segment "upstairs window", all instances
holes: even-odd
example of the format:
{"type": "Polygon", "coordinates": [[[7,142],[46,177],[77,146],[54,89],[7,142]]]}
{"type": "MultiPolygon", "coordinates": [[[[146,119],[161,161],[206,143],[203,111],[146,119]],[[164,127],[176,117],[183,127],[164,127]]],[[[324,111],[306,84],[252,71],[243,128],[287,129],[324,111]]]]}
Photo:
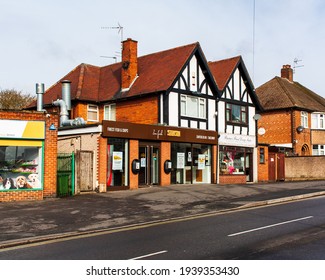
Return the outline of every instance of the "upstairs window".
{"type": "Polygon", "coordinates": [[[206,118],[206,103],[204,98],[201,98],[193,96],[181,95],[181,115],[184,116],[196,118],[206,118]]]}
{"type": "Polygon", "coordinates": [[[87,110],[87,120],[89,121],[93,121],[97,122],[99,121],[98,114],[98,106],[96,105],[90,105],[89,103],[87,110]]]}
{"type": "Polygon", "coordinates": [[[226,121],[228,122],[242,124],[247,124],[247,106],[244,106],[227,103],[226,106],[226,121]]]}
{"type": "Polygon", "coordinates": [[[104,108],[104,120],[107,120],[116,121],[116,104],[111,104],[109,105],[105,105],[104,108]]]}
{"type": "Polygon", "coordinates": [[[305,127],[303,128],[308,128],[308,113],[304,111],[302,111],[301,114],[301,126],[305,127]]]}
{"type": "Polygon", "coordinates": [[[312,121],[312,128],[315,129],[325,129],[325,114],[318,113],[314,113],[311,115],[312,121]]]}

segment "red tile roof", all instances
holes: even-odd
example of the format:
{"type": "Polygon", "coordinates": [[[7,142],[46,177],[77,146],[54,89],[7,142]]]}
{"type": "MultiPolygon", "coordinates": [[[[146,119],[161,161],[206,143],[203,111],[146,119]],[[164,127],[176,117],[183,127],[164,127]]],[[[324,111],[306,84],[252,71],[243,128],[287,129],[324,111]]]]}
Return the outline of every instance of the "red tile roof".
{"type": "Polygon", "coordinates": [[[61,80],[71,80],[71,99],[74,100],[98,102],[103,102],[121,98],[126,98],[141,95],[168,90],[171,86],[189,58],[199,46],[199,42],[143,56],[138,58],[138,77],[128,92],[120,92],[121,88],[121,71],[122,63],[117,63],[102,67],[95,66],[87,64],[81,64],[74,69],[46,91],[43,97],[44,104],[50,104],[55,100],[61,97],[61,80]]]}
{"type": "Polygon", "coordinates": [[[215,79],[219,89],[220,90],[222,91],[228,83],[229,79],[230,79],[233,72],[236,68],[241,60],[241,56],[237,56],[232,58],[231,58],[213,62],[209,62],[208,64],[211,71],[215,79]]]}
{"type": "Polygon", "coordinates": [[[262,106],[264,110],[271,110],[293,108],[298,108],[303,109],[309,111],[314,111],[325,112],[325,99],[315,93],[297,82],[291,82],[287,79],[278,77],[276,77],[262,85],[256,89],[256,93],[262,106]]]}

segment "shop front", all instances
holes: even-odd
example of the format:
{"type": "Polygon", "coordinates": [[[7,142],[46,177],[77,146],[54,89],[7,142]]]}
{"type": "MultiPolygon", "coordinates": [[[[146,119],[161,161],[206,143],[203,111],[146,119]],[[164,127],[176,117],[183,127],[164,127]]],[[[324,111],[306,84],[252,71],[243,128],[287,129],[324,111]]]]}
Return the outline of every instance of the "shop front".
{"type": "Polygon", "coordinates": [[[256,141],[254,136],[250,136],[229,134],[221,134],[219,138],[219,147],[218,151],[219,155],[219,184],[244,184],[248,182],[255,182],[257,179],[256,152],[256,141]]]}
{"type": "Polygon", "coordinates": [[[110,121],[103,121],[102,137],[107,138],[107,190],[121,187],[132,188],[136,188],[144,186],[179,184],[216,183],[216,178],[215,169],[217,133],[213,131],[194,129],[166,126],[138,124],[110,121]]]}
{"type": "Polygon", "coordinates": [[[0,192],[38,191],[43,189],[43,173],[45,129],[45,121],[39,121],[7,120],[0,120],[0,192]]]}

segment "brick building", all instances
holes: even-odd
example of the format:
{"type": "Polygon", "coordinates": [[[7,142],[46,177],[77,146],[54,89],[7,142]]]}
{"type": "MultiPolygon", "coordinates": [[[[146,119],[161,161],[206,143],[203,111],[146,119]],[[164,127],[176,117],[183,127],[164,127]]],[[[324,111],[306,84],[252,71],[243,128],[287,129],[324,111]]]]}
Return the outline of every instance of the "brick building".
{"type": "Polygon", "coordinates": [[[57,134],[58,120],[57,115],[48,114],[41,112],[2,110],[0,112],[0,201],[36,200],[40,200],[46,197],[56,197],[56,192],[57,149],[57,134]]]}
{"type": "Polygon", "coordinates": [[[77,184],[76,191],[127,189],[137,188],[141,186],[155,185],[217,183],[252,182],[257,180],[256,154],[256,121],[252,118],[255,114],[256,99],[250,79],[241,57],[231,60],[224,86],[220,89],[217,84],[224,66],[216,63],[214,69],[222,68],[220,72],[212,72],[211,67],[206,60],[199,43],[191,44],[139,57],[137,55],[138,42],[131,39],[123,41],[122,62],[102,67],[82,63],[61,79],[62,83],[71,85],[71,108],[53,106],[52,101],[57,100],[56,105],[61,104],[61,88],[60,81],[48,89],[44,95],[44,106],[48,111],[60,113],[62,118],[62,110],[68,113],[61,122],[62,126],[59,130],[58,152],[74,152],[80,156],[77,166],[76,178],[77,184]],[[237,155],[234,170],[239,174],[229,174],[225,180],[219,181],[219,165],[221,156],[217,147],[220,130],[224,141],[222,153],[237,155]],[[230,119],[226,122],[226,113],[230,110],[225,104],[232,106],[233,117],[237,114],[237,108],[244,108],[240,114],[246,120],[237,124],[235,119],[230,119]],[[71,126],[74,120],[83,118],[88,125],[71,126]],[[231,143],[225,141],[232,137],[231,143]]]}
{"type": "MultiPolygon", "coordinates": [[[[275,171],[269,168],[271,173],[271,180],[278,180],[284,178],[282,174],[279,178],[279,165],[283,163],[277,159],[283,154],[290,156],[298,156],[321,155],[325,155],[325,126],[324,122],[325,110],[325,99],[310,90],[297,82],[293,81],[293,70],[290,65],[284,65],[281,71],[281,77],[276,77],[257,88],[256,92],[263,109],[261,113],[262,117],[258,122],[259,144],[268,144],[268,149],[271,153],[276,154],[275,158],[265,153],[269,158],[265,163],[274,164],[275,171]]],[[[266,147],[260,147],[261,150],[266,147]]]]}

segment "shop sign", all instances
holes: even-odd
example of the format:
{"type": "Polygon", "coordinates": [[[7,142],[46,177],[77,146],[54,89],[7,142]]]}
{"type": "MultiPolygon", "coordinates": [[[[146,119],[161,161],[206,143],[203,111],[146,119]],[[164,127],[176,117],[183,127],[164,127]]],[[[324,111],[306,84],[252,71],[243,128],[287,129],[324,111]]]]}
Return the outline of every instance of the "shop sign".
{"type": "Polygon", "coordinates": [[[112,170],[123,170],[123,152],[115,152],[117,151],[113,152],[113,159],[112,166],[112,170]]]}
{"type": "Polygon", "coordinates": [[[45,139],[45,122],[43,121],[32,121],[10,120],[0,120],[0,138],[23,139],[45,139]]]}
{"type": "Polygon", "coordinates": [[[234,146],[253,147],[257,146],[256,145],[256,140],[255,136],[244,135],[228,134],[222,133],[219,138],[218,141],[219,145],[234,146]]]}
{"type": "Polygon", "coordinates": [[[131,139],[152,140],[178,142],[203,143],[201,144],[217,144],[217,132],[215,131],[203,130],[186,128],[165,126],[153,125],[137,124],[122,122],[107,121],[103,121],[103,136],[106,137],[127,138],[131,139]]]}

